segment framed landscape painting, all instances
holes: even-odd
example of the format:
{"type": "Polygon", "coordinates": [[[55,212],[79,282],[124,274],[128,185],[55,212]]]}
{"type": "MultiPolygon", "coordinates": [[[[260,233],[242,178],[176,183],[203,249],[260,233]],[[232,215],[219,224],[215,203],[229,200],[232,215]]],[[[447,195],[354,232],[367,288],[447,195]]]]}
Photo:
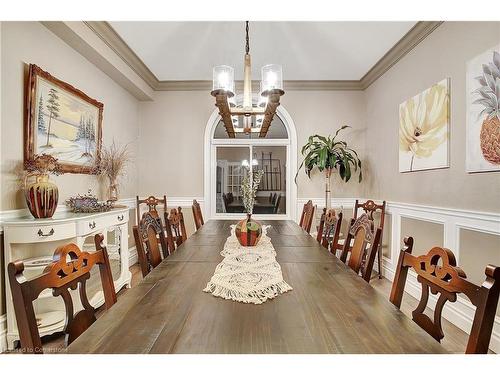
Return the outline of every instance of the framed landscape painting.
{"type": "Polygon", "coordinates": [[[91,163],[94,156],[99,161],[102,141],[102,130],[103,104],[91,98],[81,91],[49,74],[34,64],[30,64],[27,97],[27,113],[25,126],[24,157],[25,162],[41,154],[48,154],[57,159],[63,172],[74,173],[92,173],[91,163]]]}
{"type": "Polygon", "coordinates": [[[468,172],[500,171],[500,44],[471,59],[467,64],[466,81],[467,120],[466,135],[466,168],[468,172]]]}
{"type": "Polygon", "coordinates": [[[450,110],[449,79],[444,79],[417,95],[400,104],[399,109],[399,172],[408,172],[449,167],[449,142],[450,110]]]}

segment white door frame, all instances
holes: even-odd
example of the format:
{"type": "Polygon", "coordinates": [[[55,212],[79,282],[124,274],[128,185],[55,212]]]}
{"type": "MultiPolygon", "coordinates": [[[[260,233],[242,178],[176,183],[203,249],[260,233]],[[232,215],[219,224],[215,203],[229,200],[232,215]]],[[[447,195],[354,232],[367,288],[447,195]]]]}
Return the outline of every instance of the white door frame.
{"type": "Polygon", "coordinates": [[[277,115],[280,117],[286,128],[288,133],[288,139],[214,139],[215,129],[221,118],[217,109],[215,109],[206,124],[204,138],[204,215],[210,219],[234,219],[241,218],[241,214],[221,213],[216,213],[216,196],[215,191],[216,187],[215,183],[216,171],[216,147],[222,145],[247,145],[270,146],[287,145],[286,192],[286,215],[252,215],[257,219],[265,220],[282,219],[296,220],[297,191],[297,187],[294,181],[294,177],[297,169],[297,136],[294,122],[289,114],[281,104],[277,109],[277,115]]]}

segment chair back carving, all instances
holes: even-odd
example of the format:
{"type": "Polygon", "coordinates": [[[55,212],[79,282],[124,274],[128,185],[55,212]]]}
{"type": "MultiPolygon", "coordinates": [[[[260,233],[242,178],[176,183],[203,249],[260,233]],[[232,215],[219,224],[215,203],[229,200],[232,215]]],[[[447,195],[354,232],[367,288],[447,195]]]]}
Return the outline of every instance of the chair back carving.
{"type": "Polygon", "coordinates": [[[305,204],[304,205],[299,225],[303,229],[308,233],[310,233],[310,231],[312,223],[314,216],[315,207],[313,204],[312,200],[310,200],[305,204]]]}
{"type": "Polygon", "coordinates": [[[165,218],[167,237],[167,242],[170,254],[185,241],[187,237],[182,208],[178,207],[177,209],[173,208],[171,209],[170,214],[165,213],[165,218]]]}
{"type": "Polygon", "coordinates": [[[339,238],[342,221],[342,215],[341,211],[337,216],[334,209],[327,210],[326,208],[323,208],[323,212],[321,216],[319,226],[318,225],[317,241],[324,247],[334,254],[335,254],[339,238]]]}
{"type": "Polygon", "coordinates": [[[195,224],[196,230],[199,230],[204,224],[203,216],[202,213],[201,208],[198,202],[194,199],[193,201],[192,208],[193,215],[195,224]]]}
{"type": "Polygon", "coordinates": [[[389,300],[396,306],[400,308],[408,271],[411,267],[417,273],[417,281],[421,284],[422,290],[420,301],[416,308],[412,313],[413,320],[439,342],[444,336],[441,323],[442,310],[447,301],[455,302],[459,293],[465,294],[476,308],[472,327],[465,353],[476,353],[487,354],[499,298],[500,284],[500,267],[488,265],[485,270],[486,279],[480,287],[467,280],[465,272],[457,266],[454,254],[448,249],[440,247],[434,247],[425,255],[415,256],[411,254],[413,247],[413,237],[404,238],[404,246],[400,254],[389,300]],[[430,292],[435,295],[439,294],[432,320],[425,312],[430,292]]]}
{"type": "Polygon", "coordinates": [[[43,290],[52,289],[53,297],[61,296],[65,305],[66,319],[64,331],[66,335],[66,344],[68,345],[72,342],[92,324],[96,321],[95,310],[88,301],[86,289],[86,282],[90,277],[90,271],[96,264],[99,266],[100,274],[105,300],[105,305],[108,310],[117,300],[108,256],[106,249],[102,244],[103,237],[100,233],[95,236],[96,251],[91,253],[81,251],[76,244],[69,244],[58,247],[53,254],[53,262],[45,268],[42,274],[28,280],[23,275],[24,263],[20,261],[9,263],[8,268],[9,279],[22,349],[25,353],[36,354],[41,354],[43,351],[33,304],[43,290]],[[84,309],[74,314],[74,307],[70,291],[79,288],[79,298],[84,309]]]}
{"type": "Polygon", "coordinates": [[[360,203],[359,200],[356,200],[354,210],[354,219],[357,219],[360,215],[361,210],[366,213],[369,219],[375,222],[374,215],[377,211],[380,211],[380,219],[378,227],[383,229],[385,216],[386,200],[381,204],[377,204],[372,200],[368,200],[365,202],[360,203]]]}
{"type": "Polygon", "coordinates": [[[157,210],[157,206],[161,204],[162,206],[163,204],[163,213],[167,212],[167,199],[165,194],[163,198],[159,198],[152,196],[150,196],[144,199],[140,199],[139,196],[136,196],[136,216],[137,222],[138,224],[141,219],[141,212],[140,208],[141,204],[145,204],[148,208],[148,212],[157,212],[159,218],[161,216],[160,215],[157,210]]]}
{"type": "Polygon", "coordinates": [[[340,259],[357,273],[361,273],[361,277],[369,283],[377,250],[381,237],[381,228],[374,229],[374,222],[364,213],[356,219],[352,219],[342,252],[340,259]],[[350,253],[349,259],[347,261],[347,255],[350,253]],[[353,240],[352,247],[349,245],[353,240]]]}
{"type": "Polygon", "coordinates": [[[140,266],[143,277],[144,277],[162,261],[162,254],[165,259],[169,254],[167,243],[161,221],[155,210],[143,214],[141,219],[137,225],[133,227],[133,232],[140,266]],[[161,255],[160,252],[160,246],[161,248],[161,255]]]}

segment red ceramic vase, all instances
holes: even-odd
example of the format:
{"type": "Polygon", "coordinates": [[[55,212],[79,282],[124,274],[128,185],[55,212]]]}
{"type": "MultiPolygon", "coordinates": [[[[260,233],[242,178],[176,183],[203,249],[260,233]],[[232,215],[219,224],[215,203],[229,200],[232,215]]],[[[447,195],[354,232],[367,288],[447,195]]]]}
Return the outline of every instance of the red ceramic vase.
{"type": "Polygon", "coordinates": [[[51,218],[56,211],[58,200],[58,189],[56,185],[48,180],[48,175],[40,175],[36,177],[36,182],[30,184],[26,187],[25,196],[29,211],[36,218],[51,218]]]}
{"type": "Polygon", "coordinates": [[[247,214],[247,218],[237,223],[235,230],[235,234],[239,242],[243,246],[255,246],[259,241],[262,235],[262,228],[261,224],[256,221],[251,219],[251,214],[247,214]]]}

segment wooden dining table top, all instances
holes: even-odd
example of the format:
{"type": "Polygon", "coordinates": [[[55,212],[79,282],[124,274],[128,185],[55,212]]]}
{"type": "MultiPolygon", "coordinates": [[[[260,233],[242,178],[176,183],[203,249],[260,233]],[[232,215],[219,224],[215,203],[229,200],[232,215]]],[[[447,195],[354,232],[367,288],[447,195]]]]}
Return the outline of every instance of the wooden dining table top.
{"type": "Polygon", "coordinates": [[[210,220],[173,253],[146,276],[140,283],[129,290],[85,332],[67,348],[67,353],[446,353],[440,344],[389,302],[388,297],[379,293],[338,259],[323,248],[293,221],[277,221],[262,222],[271,225],[267,232],[277,253],[276,259],[281,266],[284,280],[294,289],[260,305],[247,304],[219,298],[203,291],[222,258],[220,254],[234,221],[210,220]]]}

